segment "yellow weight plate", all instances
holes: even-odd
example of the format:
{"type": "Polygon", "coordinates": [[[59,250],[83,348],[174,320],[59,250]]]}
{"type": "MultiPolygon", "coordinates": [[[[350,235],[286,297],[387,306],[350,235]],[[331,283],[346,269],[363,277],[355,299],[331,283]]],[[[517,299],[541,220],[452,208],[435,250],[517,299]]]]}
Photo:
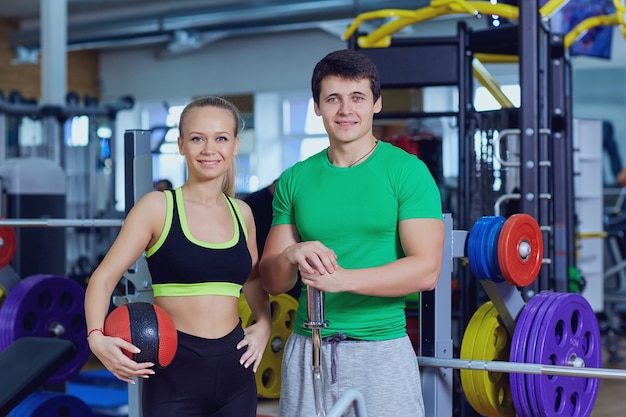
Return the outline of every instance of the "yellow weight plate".
{"type": "MultiPolygon", "coordinates": [[[[493,306],[492,302],[487,302],[478,308],[469,321],[463,336],[460,353],[460,359],[475,359],[476,354],[474,351],[477,337],[480,337],[481,324],[486,314],[493,306]]],[[[460,375],[461,383],[467,400],[475,411],[485,416],[488,412],[486,405],[482,403],[480,396],[477,391],[479,387],[476,388],[472,374],[479,371],[461,370],[460,375]]]]}
{"type": "MultiPolygon", "coordinates": [[[[474,385],[482,402],[490,411],[484,416],[493,417],[516,417],[507,373],[486,371],[488,372],[473,372],[474,385]]],[[[500,319],[496,308],[491,308],[481,322],[481,336],[476,338],[476,344],[473,350],[477,355],[474,359],[487,361],[498,360],[508,360],[511,342],[511,338],[500,319]]]]}
{"type": "Polygon", "coordinates": [[[238,303],[238,309],[239,315],[242,321],[242,326],[245,328],[252,324],[254,322],[254,318],[251,310],[243,293],[241,293],[238,303]]]}
{"type": "MultiPolygon", "coordinates": [[[[475,394],[483,408],[481,415],[491,417],[494,415],[494,411],[487,400],[486,387],[484,383],[485,379],[488,378],[488,371],[474,371],[470,373],[474,386],[475,394]]],[[[492,303],[488,302],[489,308],[485,308],[484,312],[480,317],[480,321],[478,325],[478,331],[472,349],[472,359],[481,359],[484,340],[487,336],[485,333],[485,328],[488,324],[491,313],[495,309],[492,303]]]]}
{"type": "MultiPolygon", "coordinates": [[[[471,359],[473,355],[472,348],[474,345],[476,336],[478,332],[480,322],[479,315],[482,317],[484,313],[485,305],[477,310],[469,321],[462,340],[460,354],[460,358],[465,359],[471,359]]],[[[482,414],[484,408],[476,394],[472,377],[471,372],[464,370],[460,370],[460,376],[461,384],[467,400],[475,411],[482,414]]]]}
{"type": "MultiPolygon", "coordinates": [[[[259,397],[274,399],[280,397],[281,375],[281,368],[283,349],[288,337],[292,333],[295,315],[298,304],[296,299],[287,294],[278,294],[280,295],[270,297],[271,319],[272,325],[269,342],[264,352],[263,357],[255,375],[259,397]]],[[[239,314],[242,320],[242,324],[244,328],[250,325],[255,321],[251,310],[243,294],[239,297],[239,314]]]]}
{"type": "MultiPolygon", "coordinates": [[[[479,318],[478,327],[478,332],[474,341],[474,346],[472,346],[472,359],[483,360],[484,343],[489,337],[488,331],[490,319],[496,309],[491,302],[489,302],[483,312],[479,318]]],[[[490,417],[494,416],[495,412],[489,401],[488,390],[485,380],[488,380],[489,375],[487,371],[477,371],[473,372],[470,372],[472,380],[474,384],[474,393],[482,406],[482,415],[490,417]]]]}

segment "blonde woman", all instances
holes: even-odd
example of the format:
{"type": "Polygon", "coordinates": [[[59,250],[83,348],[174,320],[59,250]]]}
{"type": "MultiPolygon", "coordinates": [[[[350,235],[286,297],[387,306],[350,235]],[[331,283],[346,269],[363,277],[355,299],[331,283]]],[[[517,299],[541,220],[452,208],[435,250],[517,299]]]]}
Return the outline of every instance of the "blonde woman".
{"type": "Polygon", "coordinates": [[[258,274],[258,258],[253,214],[247,204],[234,197],[234,159],[238,152],[240,116],[234,104],[218,97],[204,97],[189,103],[182,112],[179,125],[178,149],[187,161],[188,179],[182,186],[173,190],[154,191],[141,198],[129,213],[119,234],[103,261],[92,275],[86,292],[85,309],[91,350],[118,379],[131,383],[135,377],[144,378],[142,397],[142,413],[147,417],[196,416],[256,417],[257,392],[254,374],[260,363],[271,329],[268,295],[262,288],[258,274]],[[175,357],[167,368],[155,372],[153,363],[138,363],[128,358],[123,351],[137,352],[137,348],[119,338],[105,336],[101,330],[109,308],[111,295],[120,278],[144,251],[152,279],[155,305],[162,307],[172,318],[177,328],[179,344],[175,357]],[[255,323],[243,330],[238,313],[238,299],[242,289],[255,317],[255,323]]]}

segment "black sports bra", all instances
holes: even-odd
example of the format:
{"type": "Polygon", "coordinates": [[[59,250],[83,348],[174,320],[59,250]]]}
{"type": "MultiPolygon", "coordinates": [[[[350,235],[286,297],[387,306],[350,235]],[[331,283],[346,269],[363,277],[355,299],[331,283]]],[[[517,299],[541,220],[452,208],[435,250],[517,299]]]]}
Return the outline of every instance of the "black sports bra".
{"type": "Polygon", "coordinates": [[[162,296],[225,295],[239,297],[241,289],[251,272],[252,262],[247,245],[247,231],[237,204],[229,196],[223,195],[229,205],[234,227],[233,237],[228,242],[218,243],[209,243],[200,241],[194,238],[189,230],[185,214],[181,187],[176,189],[164,191],[167,201],[167,211],[163,230],[157,242],[146,251],[147,264],[152,278],[152,285],[155,297],[162,296]]]}

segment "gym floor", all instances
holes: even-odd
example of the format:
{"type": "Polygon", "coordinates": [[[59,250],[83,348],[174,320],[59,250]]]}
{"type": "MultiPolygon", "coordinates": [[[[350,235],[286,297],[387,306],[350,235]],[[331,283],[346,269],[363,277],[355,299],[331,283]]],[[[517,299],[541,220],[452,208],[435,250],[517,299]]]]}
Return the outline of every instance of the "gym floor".
{"type": "MultiPolygon", "coordinates": [[[[624,415],[624,410],[623,399],[626,392],[626,380],[617,380],[601,379],[597,398],[592,412],[590,417],[620,417],[624,415]]],[[[258,409],[259,417],[271,417],[278,416],[278,400],[270,400],[260,399],[258,409]]],[[[609,363],[605,361],[601,367],[611,369],[626,369],[626,361],[618,363],[609,363]]],[[[603,356],[608,357],[608,355],[603,356]]]]}
{"type": "MultiPolygon", "coordinates": [[[[624,406],[623,399],[626,392],[626,380],[619,380],[601,379],[597,398],[592,412],[590,417],[620,417],[624,415],[624,406]]],[[[260,399],[258,410],[259,416],[278,416],[278,400],[272,400],[260,399]]],[[[626,360],[618,363],[612,362],[608,362],[608,354],[605,353],[602,367],[609,369],[622,369],[626,370],[626,360]]],[[[622,354],[626,356],[626,352],[622,354]]]]}
{"type": "MultiPolygon", "coordinates": [[[[618,417],[624,415],[624,405],[623,401],[626,390],[626,380],[620,380],[600,379],[598,396],[594,407],[590,417],[618,417]]],[[[608,354],[605,353],[602,367],[609,369],[626,369],[626,361],[616,363],[607,362],[608,354]]]]}
{"type": "Polygon", "coordinates": [[[259,399],[258,405],[257,409],[258,417],[273,417],[278,416],[278,400],[270,399],[259,399]]]}
{"type": "MultiPolygon", "coordinates": [[[[624,407],[623,399],[626,392],[626,380],[622,380],[600,379],[599,390],[595,405],[590,417],[620,417],[624,415],[624,407]]],[[[278,416],[278,400],[260,398],[258,408],[258,417],[273,417],[278,416]]],[[[602,367],[609,369],[622,369],[626,370],[626,360],[617,363],[613,362],[608,362],[608,354],[605,353],[602,367]]],[[[96,369],[102,368],[95,358],[91,358],[85,366],[85,370],[96,369]]]]}

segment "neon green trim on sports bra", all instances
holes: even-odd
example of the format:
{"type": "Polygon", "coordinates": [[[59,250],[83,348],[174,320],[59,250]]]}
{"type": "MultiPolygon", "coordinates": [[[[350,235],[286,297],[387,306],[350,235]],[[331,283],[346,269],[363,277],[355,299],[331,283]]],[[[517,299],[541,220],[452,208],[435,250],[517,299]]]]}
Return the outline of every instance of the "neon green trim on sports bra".
{"type": "Polygon", "coordinates": [[[149,257],[161,247],[163,243],[166,239],[169,233],[172,224],[173,210],[173,201],[172,194],[168,192],[164,192],[166,199],[167,205],[165,222],[164,223],[163,230],[158,239],[156,243],[151,247],[146,250],[146,256],[149,257]]]}
{"type": "MultiPolygon", "coordinates": [[[[228,200],[233,204],[229,206],[234,227],[234,232],[233,236],[229,241],[221,243],[211,243],[199,241],[193,237],[188,227],[187,221],[184,210],[184,203],[182,193],[182,187],[179,187],[174,190],[176,200],[178,204],[178,208],[180,223],[184,234],[188,240],[199,246],[208,248],[219,249],[229,248],[239,240],[239,231],[237,227],[237,218],[239,219],[246,239],[248,238],[248,232],[241,212],[236,202],[230,197],[224,194],[224,198],[228,200]]],[[[167,237],[171,227],[173,214],[173,201],[171,193],[165,191],[167,205],[166,218],[164,224],[163,230],[156,243],[145,251],[148,258],[160,248],[167,237]]]]}
{"type": "MultiPolygon", "coordinates": [[[[234,228],[234,232],[232,238],[228,241],[220,243],[209,243],[198,240],[192,235],[187,222],[184,207],[184,200],[182,194],[182,187],[175,190],[179,208],[178,212],[181,226],[184,234],[188,240],[199,246],[214,249],[223,249],[232,247],[239,239],[239,229],[237,226],[237,218],[233,209],[230,204],[228,204],[234,228]]],[[[236,203],[230,199],[234,207],[237,207],[236,203]]],[[[224,194],[221,195],[226,199],[230,198],[224,194]]],[[[245,230],[245,224],[242,223],[243,229],[245,230]]],[[[244,232],[246,236],[248,234],[244,232]]]]}
{"type": "Polygon", "coordinates": [[[210,295],[214,295],[239,297],[243,285],[225,282],[206,282],[208,283],[181,284],[177,283],[161,284],[153,284],[153,297],[164,296],[189,296],[210,295]]]}

